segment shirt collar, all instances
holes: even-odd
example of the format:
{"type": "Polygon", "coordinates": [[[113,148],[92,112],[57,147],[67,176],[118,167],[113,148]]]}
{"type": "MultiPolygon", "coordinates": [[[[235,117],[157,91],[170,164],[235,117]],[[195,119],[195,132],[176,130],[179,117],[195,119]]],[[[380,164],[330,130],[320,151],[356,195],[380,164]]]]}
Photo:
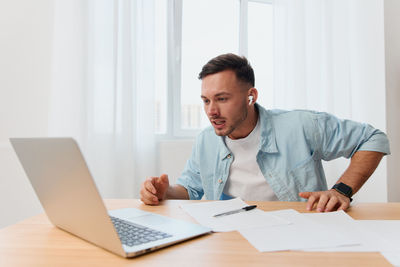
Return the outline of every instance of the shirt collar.
{"type": "Polygon", "coordinates": [[[260,150],[267,153],[275,153],[279,152],[276,143],[276,138],[275,131],[271,114],[265,109],[263,107],[256,103],[255,105],[258,110],[259,114],[260,123],[261,131],[260,150]]]}
{"type": "Polygon", "coordinates": [[[220,137],[218,138],[220,142],[221,142],[220,147],[221,148],[219,153],[220,159],[224,159],[228,157],[231,153],[231,152],[226,145],[223,137],[222,136],[218,136],[220,137]]]}

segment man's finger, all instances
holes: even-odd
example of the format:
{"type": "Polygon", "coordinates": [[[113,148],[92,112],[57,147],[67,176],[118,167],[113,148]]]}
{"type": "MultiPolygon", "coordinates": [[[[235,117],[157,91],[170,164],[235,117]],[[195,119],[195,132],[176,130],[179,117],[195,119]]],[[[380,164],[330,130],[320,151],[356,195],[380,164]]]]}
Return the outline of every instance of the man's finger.
{"type": "Polygon", "coordinates": [[[319,198],[319,200],[317,204],[316,210],[319,212],[323,212],[325,209],[325,207],[329,199],[329,197],[325,194],[321,194],[319,198]]]}
{"type": "Polygon", "coordinates": [[[152,178],[148,178],[144,183],[144,185],[145,189],[154,194],[158,193],[157,192],[156,187],[155,189],[154,183],[157,178],[158,177],[150,177],[152,178]]]}
{"type": "Polygon", "coordinates": [[[168,188],[169,184],[168,176],[166,174],[162,174],[160,177],[155,180],[154,185],[157,189],[158,192],[156,193],[161,193],[161,194],[168,188]]]}
{"type": "Polygon", "coordinates": [[[307,199],[311,196],[311,192],[300,192],[299,195],[301,197],[307,199]]]}
{"type": "Polygon", "coordinates": [[[149,205],[156,205],[156,204],[155,202],[150,200],[151,199],[148,199],[145,197],[141,195],[141,198],[140,199],[144,204],[149,205]]]}
{"type": "Polygon", "coordinates": [[[312,210],[313,207],[315,202],[317,201],[317,197],[316,199],[315,195],[311,194],[308,198],[307,207],[306,207],[308,211],[312,210]]]}
{"type": "Polygon", "coordinates": [[[164,184],[168,184],[169,183],[168,176],[167,174],[162,174],[160,177],[160,182],[164,184]]]}
{"type": "Polygon", "coordinates": [[[344,211],[348,209],[350,205],[350,201],[346,201],[348,202],[342,202],[341,206],[337,209],[339,210],[344,210],[344,211]]]}
{"type": "Polygon", "coordinates": [[[141,190],[140,194],[141,196],[141,200],[146,204],[151,204],[155,205],[158,204],[158,198],[150,192],[146,190],[141,190]]]}
{"type": "Polygon", "coordinates": [[[334,210],[337,205],[340,204],[339,199],[337,197],[333,196],[329,199],[328,203],[327,203],[325,208],[325,212],[329,212],[334,210]]]}

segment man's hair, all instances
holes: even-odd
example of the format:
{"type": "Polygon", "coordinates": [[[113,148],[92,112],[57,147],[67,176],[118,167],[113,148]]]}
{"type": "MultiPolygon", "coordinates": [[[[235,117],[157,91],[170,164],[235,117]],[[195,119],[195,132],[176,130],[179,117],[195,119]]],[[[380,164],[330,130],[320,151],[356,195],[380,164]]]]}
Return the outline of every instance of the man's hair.
{"type": "Polygon", "coordinates": [[[207,62],[203,67],[201,72],[200,72],[198,77],[200,80],[209,75],[221,72],[226,70],[230,70],[234,71],[238,80],[247,83],[249,83],[253,88],[255,84],[255,79],[254,72],[250,64],[247,59],[243,55],[243,57],[230,53],[227,54],[223,54],[216,57],[207,62]]]}

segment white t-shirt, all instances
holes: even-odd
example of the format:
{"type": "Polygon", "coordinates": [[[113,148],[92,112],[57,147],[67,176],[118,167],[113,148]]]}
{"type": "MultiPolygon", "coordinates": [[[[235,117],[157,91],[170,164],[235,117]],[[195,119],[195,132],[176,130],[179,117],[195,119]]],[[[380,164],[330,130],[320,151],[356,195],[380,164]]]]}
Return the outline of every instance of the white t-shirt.
{"type": "Polygon", "coordinates": [[[232,153],[234,159],[230,167],[230,173],[224,188],[224,194],[234,197],[239,197],[244,200],[251,201],[251,200],[258,201],[277,201],[278,199],[270,187],[263,175],[256,161],[256,156],[259,150],[261,133],[259,120],[256,126],[250,134],[245,138],[233,140],[228,137],[225,137],[225,143],[232,153]]]}

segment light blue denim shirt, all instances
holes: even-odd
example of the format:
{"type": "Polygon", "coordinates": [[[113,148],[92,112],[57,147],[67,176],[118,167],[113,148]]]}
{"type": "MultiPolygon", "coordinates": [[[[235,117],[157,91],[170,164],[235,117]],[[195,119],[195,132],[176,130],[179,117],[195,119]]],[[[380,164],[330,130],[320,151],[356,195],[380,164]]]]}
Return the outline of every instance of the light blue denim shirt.
{"type": "MultiPolygon", "coordinates": [[[[298,192],[328,190],[321,160],[329,161],[341,157],[350,158],[357,151],[375,151],[390,154],[389,143],[385,134],[369,125],[348,120],[341,120],[330,114],[319,112],[299,110],[294,111],[272,110],[266,110],[259,105],[255,105],[258,109],[261,131],[261,140],[256,160],[266,180],[280,201],[305,201],[298,196],[298,192]]],[[[190,199],[200,199],[205,195],[206,199],[213,200],[222,199],[223,189],[229,176],[230,166],[234,160],[234,156],[225,145],[224,138],[216,135],[211,125],[199,134],[193,147],[191,156],[187,162],[184,170],[176,182],[187,189],[190,199]]]]}

